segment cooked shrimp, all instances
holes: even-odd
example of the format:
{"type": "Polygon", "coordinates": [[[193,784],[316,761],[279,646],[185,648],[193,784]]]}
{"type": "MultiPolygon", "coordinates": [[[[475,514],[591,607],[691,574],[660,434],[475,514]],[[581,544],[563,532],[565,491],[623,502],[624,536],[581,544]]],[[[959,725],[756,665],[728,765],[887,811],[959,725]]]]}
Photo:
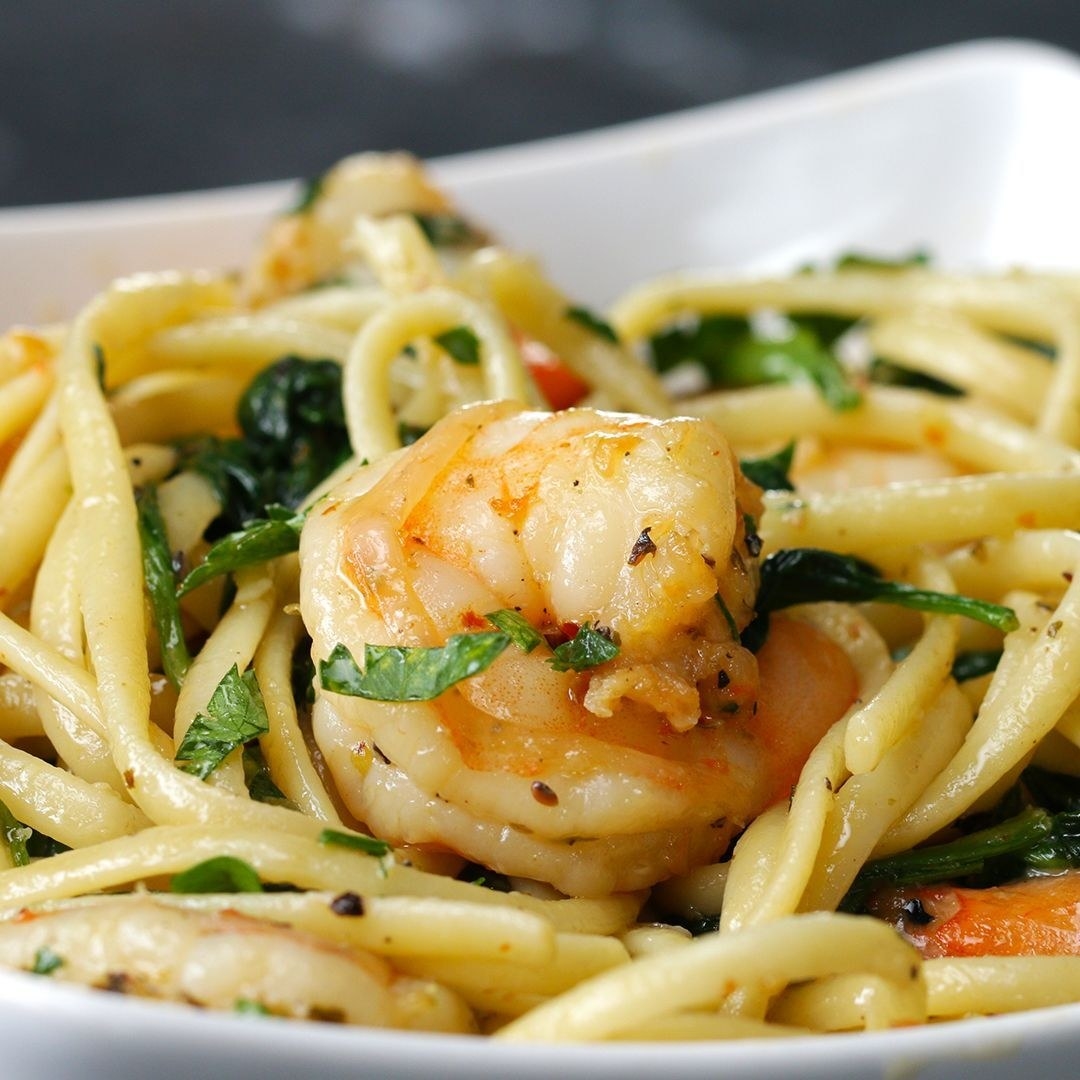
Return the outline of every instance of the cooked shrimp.
{"type": "Polygon", "coordinates": [[[1080,955],[1080,871],[1072,871],[1057,876],[1037,877],[987,889],[960,888],[947,884],[884,891],[875,897],[870,908],[874,914],[889,921],[928,958],[947,956],[1058,955],[1080,955]]]}
{"type": "Polygon", "coordinates": [[[248,1003],[273,1015],[384,1027],[461,1032],[474,1031],[472,1012],[454,993],[435,983],[401,975],[379,958],[359,950],[337,947],[297,931],[227,911],[216,913],[184,911],[148,899],[107,900],[44,913],[30,913],[0,924],[0,965],[48,974],[51,978],[137,995],[184,1002],[206,1008],[232,1010],[248,1003]]]}
{"type": "Polygon", "coordinates": [[[395,841],[450,849],[505,873],[546,881],[568,894],[593,895],[643,887],[722,855],[734,833],[774,800],[786,796],[809,749],[855,698],[855,678],[845,655],[806,624],[775,618],[768,644],[756,658],[740,646],[737,634],[753,615],[757,545],[751,522],[759,507],[757,489],[744,480],[723,436],[709,422],[685,418],[662,421],[578,409],[553,414],[522,412],[512,404],[484,403],[453,413],[401,454],[355,474],[310,513],[302,541],[301,607],[320,660],[341,642],[360,658],[364,644],[442,646],[452,634],[486,628],[486,613],[512,608],[548,639],[529,654],[510,647],[483,673],[462,681],[430,702],[382,702],[320,692],[315,707],[314,734],[348,808],[379,835],[395,841]],[[589,623],[619,645],[618,655],[582,672],[554,670],[549,646],[589,623]]]}

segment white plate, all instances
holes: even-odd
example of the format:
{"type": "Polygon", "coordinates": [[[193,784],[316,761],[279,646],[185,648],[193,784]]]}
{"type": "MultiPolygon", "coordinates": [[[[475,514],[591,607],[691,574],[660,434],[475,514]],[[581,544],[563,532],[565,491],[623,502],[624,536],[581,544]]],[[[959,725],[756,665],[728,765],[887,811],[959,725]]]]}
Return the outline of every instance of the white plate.
{"type": "MultiPolygon", "coordinates": [[[[443,160],[436,171],[474,213],[512,245],[538,253],[557,282],[584,301],[600,304],[643,277],[676,268],[709,265],[741,270],[785,269],[848,247],[899,253],[924,244],[949,265],[1077,267],[1076,191],[1080,189],[1080,141],[1073,136],[1080,105],[1080,61],[1048,47],[1017,43],[982,43],[941,50],[745,100],[581,136],[443,160]]],[[[226,1078],[327,1080],[331,1077],[551,1079],[742,1076],[755,1078],[897,1076],[950,1077],[970,1068],[986,1078],[1073,1075],[1080,1052],[1080,1006],[896,1032],[722,1045],[511,1048],[479,1040],[384,1033],[216,1015],[87,992],[29,975],[0,974],[0,1073],[6,1080],[226,1078]]],[[[135,270],[240,264],[267,216],[287,203],[293,186],[276,184],[222,192],[0,213],[0,324],[66,316],[114,275],[135,270]]]]}

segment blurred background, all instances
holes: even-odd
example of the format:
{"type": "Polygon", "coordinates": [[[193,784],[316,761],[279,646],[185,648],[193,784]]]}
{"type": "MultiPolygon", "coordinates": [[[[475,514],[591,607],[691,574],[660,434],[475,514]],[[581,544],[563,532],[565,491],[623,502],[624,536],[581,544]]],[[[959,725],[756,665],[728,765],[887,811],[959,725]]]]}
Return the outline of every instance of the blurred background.
{"type": "Polygon", "coordinates": [[[1022,37],[1080,51],[1080,5],[1071,0],[719,0],[190,0],[0,0],[0,206],[117,197],[311,175],[356,149],[407,148],[423,156],[435,156],[585,129],[728,98],[939,45],[985,37],[1022,37]]]}

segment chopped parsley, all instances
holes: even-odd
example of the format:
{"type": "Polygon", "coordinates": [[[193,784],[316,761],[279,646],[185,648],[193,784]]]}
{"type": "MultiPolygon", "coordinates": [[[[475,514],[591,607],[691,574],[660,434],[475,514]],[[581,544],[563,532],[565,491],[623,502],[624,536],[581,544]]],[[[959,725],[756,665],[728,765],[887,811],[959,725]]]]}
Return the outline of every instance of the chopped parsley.
{"type": "Polygon", "coordinates": [[[556,647],[548,662],[557,671],[563,672],[571,670],[578,672],[594,667],[615,658],[619,652],[619,647],[612,637],[610,631],[600,628],[594,628],[586,621],[577,631],[572,639],[556,647]]]}
{"type": "Polygon", "coordinates": [[[174,875],[170,883],[170,891],[179,894],[226,893],[255,893],[264,891],[263,884],[256,869],[242,859],[225,855],[210,858],[174,875]]]}
{"type": "Polygon", "coordinates": [[[204,780],[237,748],[269,730],[268,716],[254,672],[248,671],[241,675],[235,663],[219,683],[207,705],[207,712],[198,714],[186,733],[176,753],[176,759],[182,769],[204,780]]]}

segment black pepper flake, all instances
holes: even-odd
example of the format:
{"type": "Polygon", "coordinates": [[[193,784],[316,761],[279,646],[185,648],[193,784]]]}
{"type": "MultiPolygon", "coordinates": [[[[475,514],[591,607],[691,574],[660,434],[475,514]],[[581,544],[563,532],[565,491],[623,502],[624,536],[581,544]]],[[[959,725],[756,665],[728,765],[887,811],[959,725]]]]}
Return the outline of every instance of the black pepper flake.
{"type": "Polygon", "coordinates": [[[730,677],[726,671],[722,669],[717,673],[717,686],[719,689],[723,689],[730,685],[730,677]]]}
{"type": "Polygon", "coordinates": [[[655,542],[650,538],[651,527],[646,527],[640,533],[633,545],[627,560],[628,565],[635,566],[645,557],[656,552],[657,548],[655,542]]]}
{"type": "Polygon", "coordinates": [[[1068,583],[1072,582],[1074,577],[1073,573],[1069,571],[1062,572],[1063,579],[1068,583]]]}
{"type": "Polygon", "coordinates": [[[101,988],[111,993],[126,994],[130,992],[131,988],[131,977],[125,972],[107,972],[101,988]]]}
{"type": "Polygon", "coordinates": [[[934,916],[927,912],[921,901],[917,898],[912,898],[904,902],[901,909],[903,913],[905,920],[917,926],[924,926],[934,922],[934,916]]]}
{"type": "Polygon", "coordinates": [[[127,789],[133,789],[135,785],[135,777],[133,769],[128,769],[123,771],[123,780],[127,789]]]}
{"type": "Polygon", "coordinates": [[[748,523],[746,530],[745,539],[745,545],[747,552],[751,558],[757,558],[761,553],[763,546],[763,542],[759,534],[751,528],[748,523]]]}
{"type": "Polygon", "coordinates": [[[470,473],[466,475],[465,480],[466,486],[471,488],[475,487],[475,480],[474,475],[470,473]]]}
{"type": "Polygon", "coordinates": [[[336,914],[341,916],[354,917],[363,916],[365,909],[363,900],[358,894],[347,891],[335,897],[330,903],[330,909],[336,914]]]}
{"type": "Polygon", "coordinates": [[[538,780],[531,783],[531,792],[534,799],[542,805],[550,807],[558,805],[559,800],[555,791],[548,784],[538,780]]]}
{"type": "Polygon", "coordinates": [[[1047,624],[1046,632],[1048,637],[1055,638],[1063,626],[1063,622],[1060,620],[1056,620],[1047,624]]]}

